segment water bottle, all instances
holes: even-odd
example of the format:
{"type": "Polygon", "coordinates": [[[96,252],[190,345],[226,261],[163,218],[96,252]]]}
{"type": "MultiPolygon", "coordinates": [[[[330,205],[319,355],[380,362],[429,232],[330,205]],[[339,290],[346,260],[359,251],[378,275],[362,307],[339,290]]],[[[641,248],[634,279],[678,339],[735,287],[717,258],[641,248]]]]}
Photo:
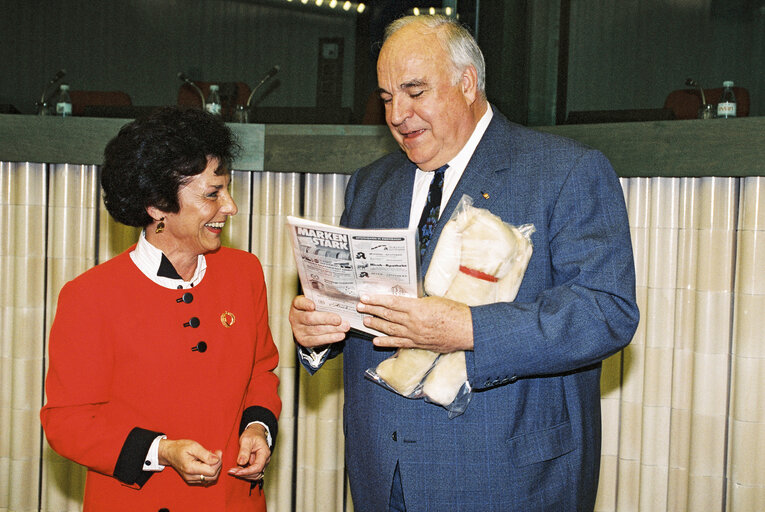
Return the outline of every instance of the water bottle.
{"type": "Polygon", "coordinates": [[[72,114],[72,106],[71,99],[69,93],[69,84],[60,84],[60,90],[56,105],[56,115],[64,117],[70,117],[72,114]]]}
{"type": "Polygon", "coordinates": [[[736,117],[736,101],[733,89],[734,81],[724,81],[723,84],[724,89],[720,101],[717,105],[717,118],[725,118],[736,117]]]}
{"type": "Polygon", "coordinates": [[[216,84],[210,84],[210,91],[206,103],[206,110],[210,113],[216,115],[221,115],[221,102],[219,92],[219,86],[216,84]]]}

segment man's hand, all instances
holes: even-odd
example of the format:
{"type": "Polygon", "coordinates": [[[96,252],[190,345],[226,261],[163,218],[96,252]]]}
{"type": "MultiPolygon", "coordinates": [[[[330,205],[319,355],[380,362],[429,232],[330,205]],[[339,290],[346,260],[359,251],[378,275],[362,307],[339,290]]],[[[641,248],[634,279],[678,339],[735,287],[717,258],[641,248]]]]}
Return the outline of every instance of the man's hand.
{"type": "Polygon", "coordinates": [[[261,425],[256,423],[247,427],[240,437],[239,444],[240,449],[237,458],[237,463],[239,467],[229,469],[227,474],[243,479],[253,481],[261,480],[264,476],[265,468],[270,461],[271,451],[268,446],[266,429],[261,425]]]}
{"type": "Polygon", "coordinates": [[[217,450],[213,453],[203,447],[195,441],[186,439],[176,440],[162,439],[159,444],[158,451],[158,461],[161,465],[170,466],[180,475],[187,484],[198,485],[207,485],[216,481],[220,472],[222,461],[222,450],[217,450]]]}
{"type": "Polygon", "coordinates": [[[473,349],[472,315],[468,306],[458,302],[438,297],[413,298],[388,295],[361,296],[361,301],[357,307],[358,311],[372,316],[364,318],[364,325],[389,335],[373,338],[374,345],[382,347],[395,347],[420,348],[442,353],[473,349]]]}
{"type": "Polygon", "coordinates": [[[316,312],[314,303],[301,294],[293,299],[289,314],[289,319],[296,341],[302,346],[308,348],[318,347],[342,341],[350,328],[350,324],[335,313],[323,312],[316,312]]]}

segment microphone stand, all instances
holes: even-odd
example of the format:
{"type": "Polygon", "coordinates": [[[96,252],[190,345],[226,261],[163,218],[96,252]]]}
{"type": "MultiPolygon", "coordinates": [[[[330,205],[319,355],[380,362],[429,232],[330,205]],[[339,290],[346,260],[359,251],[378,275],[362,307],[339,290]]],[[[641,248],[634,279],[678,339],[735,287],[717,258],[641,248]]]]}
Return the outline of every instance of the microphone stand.
{"type": "Polygon", "coordinates": [[[234,114],[234,121],[241,123],[249,123],[249,118],[250,104],[255,92],[268,80],[274,76],[279,71],[280,67],[276,64],[252,90],[246,102],[246,105],[237,105],[234,114]]]}
{"type": "Polygon", "coordinates": [[[206,110],[205,109],[206,104],[204,96],[201,90],[194,82],[189,79],[187,75],[180,71],[177,75],[178,78],[191,87],[196,90],[199,95],[201,100],[202,110],[206,110]]]}
{"type": "Polygon", "coordinates": [[[702,104],[698,111],[697,117],[700,119],[712,119],[716,117],[716,113],[712,105],[707,104],[703,88],[692,78],[687,78],[684,85],[691,87],[696,87],[700,94],[702,104]]]}
{"type": "Polygon", "coordinates": [[[37,114],[41,116],[48,115],[47,106],[48,108],[47,102],[52,94],[52,92],[48,94],[49,87],[62,79],[66,74],[66,70],[61,68],[56,74],[46,85],[42,93],[40,101],[36,104],[38,108],[37,114]]]}
{"type": "Polygon", "coordinates": [[[247,100],[246,105],[246,109],[249,110],[251,100],[254,94],[264,83],[275,75],[280,69],[280,65],[275,65],[257,85],[253,89],[247,100]]]}
{"type": "Polygon", "coordinates": [[[685,82],[685,86],[695,87],[698,89],[701,97],[702,103],[702,108],[706,106],[706,102],[704,93],[703,89],[695,80],[691,78],[687,78],[685,82]]]}

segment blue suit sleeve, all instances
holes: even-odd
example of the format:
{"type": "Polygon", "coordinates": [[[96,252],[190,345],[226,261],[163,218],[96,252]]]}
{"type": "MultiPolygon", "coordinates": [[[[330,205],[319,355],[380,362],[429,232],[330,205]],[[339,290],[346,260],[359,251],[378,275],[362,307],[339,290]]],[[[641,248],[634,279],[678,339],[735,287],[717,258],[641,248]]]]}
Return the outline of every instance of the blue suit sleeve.
{"type": "Polygon", "coordinates": [[[327,350],[315,351],[322,355],[319,357],[314,357],[310,349],[297,345],[297,351],[298,359],[302,366],[312,375],[325,364],[327,360],[337,357],[342,352],[345,342],[343,341],[328,346],[327,350]]]}
{"type": "MultiPolygon", "coordinates": [[[[318,360],[313,357],[310,350],[296,344],[297,350],[297,358],[300,363],[311,376],[330,359],[336,357],[342,353],[345,343],[343,341],[329,346],[327,351],[322,354],[318,360]]],[[[345,207],[340,222],[340,226],[348,226],[348,211],[354,195],[355,184],[357,180],[357,173],[354,173],[351,177],[345,191],[345,207]]]]}
{"type": "Polygon", "coordinates": [[[598,152],[590,150],[583,153],[571,167],[547,211],[547,225],[537,231],[546,239],[534,241],[534,258],[547,259],[546,268],[530,264],[522,285],[535,290],[533,301],[491,304],[471,308],[475,350],[466,353],[469,379],[474,388],[486,388],[523,378],[560,374],[597,364],[629,343],[635,331],[639,316],[635,298],[634,264],[628,223],[622,190],[617,177],[606,158],[598,152]]]}

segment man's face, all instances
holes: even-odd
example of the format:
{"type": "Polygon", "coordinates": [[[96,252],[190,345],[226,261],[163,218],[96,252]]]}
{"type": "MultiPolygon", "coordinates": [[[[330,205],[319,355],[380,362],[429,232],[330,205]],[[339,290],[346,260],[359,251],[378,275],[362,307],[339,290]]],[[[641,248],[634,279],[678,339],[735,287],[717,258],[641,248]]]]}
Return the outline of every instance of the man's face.
{"type": "Polygon", "coordinates": [[[432,171],[445,164],[455,156],[468,140],[478,120],[471,106],[476,101],[477,91],[472,67],[461,73],[456,70],[434,32],[418,24],[403,27],[387,40],[381,50],[377,65],[378,85],[385,108],[386,121],[394,137],[412,162],[425,171],[432,171]]]}

